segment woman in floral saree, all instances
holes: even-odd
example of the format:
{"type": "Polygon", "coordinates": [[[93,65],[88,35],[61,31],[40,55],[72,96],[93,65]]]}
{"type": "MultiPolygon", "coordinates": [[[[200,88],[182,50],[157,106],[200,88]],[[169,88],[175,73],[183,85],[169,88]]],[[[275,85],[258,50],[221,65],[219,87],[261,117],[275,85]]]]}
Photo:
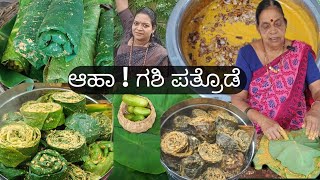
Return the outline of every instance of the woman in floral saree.
{"type": "Polygon", "coordinates": [[[232,103],[247,114],[250,120],[254,122],[258,133],[262,132],[270,139],[277,139],[281,138],[281,133],[283,129],[293,130],[305,127],[308,138],[313,139],[319,136],[320,120],[320,74],[315,62],[315,55],[310,46],[305,43],[294,40],[292,41],[285,38],[287,23],[281,5],[276,0],[264,0],[257,6],[256,15],[257,29],[261,36],[261,39],[255,41],[241,48],[238,55],[236,65],[245,71],[247,78],[247,84],[244,90],[237,94],[232,96],[232,103]]]}

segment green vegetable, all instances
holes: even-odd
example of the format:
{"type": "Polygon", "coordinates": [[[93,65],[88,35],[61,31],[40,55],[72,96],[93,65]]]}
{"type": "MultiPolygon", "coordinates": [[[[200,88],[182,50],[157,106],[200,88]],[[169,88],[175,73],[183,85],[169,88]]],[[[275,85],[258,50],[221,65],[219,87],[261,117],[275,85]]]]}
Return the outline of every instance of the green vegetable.
{"type": "Polygon", "coordinates": [[[132,120],[132,118],[136,115],[132,114],[125,114],[124,117],[130,120],[132,120]]]}
{"type": "MultiPolygon", "coordinates": [[[[93,66],[93,62],[95,50],[95,46],[97,30],[99,19],[100,13],[100,9],[99,4],[94,4],[92,5],[85,6],[84,13],[84,17],[83,30],[80,42],[79,51],[76,56],[72,61],[67,62],[67,61],[64,57],[56,58],[52,58],[50,62],[47,65],[44,71],[44,81],[47,82],[64,82],[64,83],[68,82],[68,77],[70,72],[75,68],[79,66],[93,66]]],[[[84,3],[85,5],[88,0],[85,0],[84,3]]]]}
{"type": "Polygon", "coordinates": [[[0,128],[0,162],[4,164],[5,166],[10,167],[15,167],[17,166],[26,160],[32,157],[37,151],[38,146],[40,141],[41,134],[39,128],[34,128],[28,125],[23,122],[15,122],[5,125],[0,128]]]}
{"type": "Polygon", "coordinates": [[[86,99],[85,96],[76,93],[71,91],[67,91],[65,92],[57,92],[51,95],[52,100],[57,103],[61,105],[66,116],[68,116],[74,113],[78,112],[80,113],[85,112],[86,103],[86,99]]]}
{"type": "Polygon", "coordinates": [[[113,123],[112,118],[108,117],[108,112],[104,111],[105,112],[96,112],[91,114],[91,115],[94,119],[98,120],[99,124],[99,125],[102,129],[101,133],[100,134],[100,138],[98,139],[108,140],[110,139],[113,129],[113,123]]]}
{"type": "Polygon", "coordinates": [[[99,121],[93,118],[89,115],[81,113],[75,113],[67,118],[65,124],[68,129],[73,129],[71,130],[79,131],[82,135],[86,137],[86,140],[89,144],[93,142],[97,139],[98,139],[100,135],[104,129],[98,124],[100,124],[99,121]]]}
{"type": "Polygon", "coordinates": [[[139,107],[134,107],[134,111],[133,109],[134,114],[139,115],[148,116],[151,112],[151,110],[147,108],[139,107]]]}
{"type": "Polygon", "coordinates": [[[37,36],[39,28],[46,14],[52,0],[33,0],[27,8],[25,13],[24,13],[22,21],[16,36],[13,41],[15,49],[22,57],[26,58],[29,62],[33,66],[38,69],[47,63],[48,57],[39,51],[36,41],[37,36]]]}
{"type": "Polygon", "coordinates": [[[15,23],[16,19],[17,16],[16,16],[13,18],[0,29],[0,60],[2,56],[6,47],[9,37],[15,23]]]}
{"type": "Polygon", "coordinates": [[[86,104],[86,112],[89,114],[96,112],[108,111],[112,111],[112,104],[86,104]]]}
{"type": "Polygon", "coordinates": [[[16,179],[20,178],[26,174],[27,172],[25,170],[13,168],[6,167],[2,164],[0,162],[0,173],[6,177],[6,178],[10,180],[12,179],[16,179]]]}
{"type": "Polygon", "coordinates": [[[159,174],[165,172],[165,170],[160,162],[160,118],[165,111],[173,105],[187,99],[192,97],[188,95],[169,95],[165,94],[161,95],[153,95],[145,95],[153,104],[155,108],[157,116],[152,128],[144,133],[134,134],[136,133],[131,133],[123,129],[118,120],[117,115],[122,99],[121,95],[114,95],[113,100],[113,105],[114,109],[113,113],[114,121],[114,132],[113,137],[115,142],[114,147],[115,151],[117,154],[115,157],[115,161],[134,170],[146,173],[155,174],[159,174]],[[148,157],[149,158],[145,158],[147,153],[148,157]]]}
{"type": "Polygon", "coordinates": [[[315,167],[314,158],[320,156],[320,147],[319,140],[309,140],[306,136],[302,137],[298,137],[299,141],[295,138],[288,136],[291,138],[288,140],[284,140],[270,141],[269,148],[270,153],[273,158],[281,161],[281,164],[286,167],[292,172],[300,174],[307,175],[314,171],[315,167]],[[307,145],[310,144],[311,146],[307,145]]]}
{"type": "Polygon", "coordinates": [[[48,56],[55,57],[62,57],[67,56],[65,59],[69,62],[78,53],[79,49],[83,25],[84,13],[83,1],[79,0],[52,0],[50,6],[45,14],[45,16],[38,31],[38,39],[37,43],[41,51],[48,56]]]}
{"type": "Polygon", "coordinates": [[[126,104],[131,106],[146,107],[148,106],[148,101],[142,97],[141,97],[134,95],[128,94],[124,94],[122,97],[123,102],[127,103],[126,104]]]}
{"type": "Polygon", "coordinates": [[[77,162],[81,161],[83,156],[87,155],[88,151],[86,144],[86,138],[78,132],[77,131],[69,130],[57,130],[53,131],[47,136],[46,141],[49,147],[59,152],[65,158],[70,162],[77,162]]]}
{"type": "Polygon", "coordinates": [[[113,146],[112,142],[106,141],[100,141],[94,143],[89,146],[89,156],[85,156],[84,161],[83,168],[87,171],[91,172],[100,176],[104,175],[109,171],[113,164],[114,153],[113,150],[113,146]]]}
{"type": "Polygon", "coordinates": [[[133,116],[131,120],[134,121],[140,121],[146,118],[142,115],[135,115],[134,118],[133,116]]]}
{"type": "MultiPolygon", "coordinates": [[[[27,73],[29,70],[29,62],[18,53],[15,50],[15,48],[13,42],[20,27],[21,26],[24,15],[26,13],[26,9],[31,1],[32,0],[21,0],[19,4],[19,9],[16,20],[9,37],[5,51],[1,60],[1,63],[10,69],[15,71],[18,72],[22,72],[27,73]]],[[[12,76],[10,77],[14,77],[16,76],[12,76]]],[[[18,76],[20,75],[15,75],[18,76]]]]}
{"type": "Polygon", "coordinates": [[[28,178],[32,180],[47,180],[52,179],[61,180],[67,177],[67,160],[56,151],[50,149],[46,149],[37,153],[35,157],[32,160],[30,164],[29,169],[28,178]]]}
{"type": "Polygon", "coordinates": [[[97,44],[97,54],[95,58],[95,65],[98,66],[113,66],[114,64],[114,58],[113,51],[114,53],[113,45],[114,41],[113,37],[114,31],[114,11],[111,9],[106,11],[104,10],[103,9],[100,16],[98,33],[97,44]]]}
{"type": "Polygon", "coordinates": [[[71,164],[68,167],[68,175],[66,179],[67,180],[99,180],[100,178],[100,177],[92,173],[88,172],[86,172],[79,167],[75,165],[71,164]]]}
{"type": "Polygon", "coordinates": [[[127,108],[127,111],[130,113],[134,113],[134,112],[133,109],[134,111],[134,106],[130,106],[130,104],[127,108]]]}
{"type": "Polygon", "coordinates": [[[24,104],[21,106],[20,111],[24,118],[24,121],[29,125],[33,127],[36,127],[42,130],[48,130],[53,129],[62,124],[63,124],[65,119],[62,106],[56,103],[39,103],[35,101],[30,101],[24,104]]]}

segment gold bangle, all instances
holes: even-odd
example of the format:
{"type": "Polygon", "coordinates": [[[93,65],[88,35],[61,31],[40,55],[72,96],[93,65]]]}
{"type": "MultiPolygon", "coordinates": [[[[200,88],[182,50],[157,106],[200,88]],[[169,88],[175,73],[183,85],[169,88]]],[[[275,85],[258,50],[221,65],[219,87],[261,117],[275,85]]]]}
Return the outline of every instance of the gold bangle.
{"type": "Polygon", "coordinates": [[[245,109],[244,113],[247,115],[247,114],[250,109],[254,109],[250,107],[249,107],[245,109]]]}

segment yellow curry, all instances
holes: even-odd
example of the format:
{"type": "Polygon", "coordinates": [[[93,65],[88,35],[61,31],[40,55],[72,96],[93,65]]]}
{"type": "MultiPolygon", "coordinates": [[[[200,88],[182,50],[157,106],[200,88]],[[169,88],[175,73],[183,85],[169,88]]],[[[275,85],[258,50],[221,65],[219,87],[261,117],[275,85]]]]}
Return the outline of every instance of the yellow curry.
{"type": "MultiPolygon", "coordinates": [[[[188,18],[189,22],[185,23],[182,34],[182,47],[184,56],[190,65],[206,66],[227,65],[234,65],[237,57],[238,51],[244,44],[249,43],[255,39],[259,39],[260,37],[256,29],[255,20],[255,11],[260,0],[217,0],[209,4],[191,18],[188,18]]],[[[290,39],[303,41],[311,45],[314,51],[318,52],[319,33],[316,28],[314,21],[307,11],[291,0],[280,0],[283,10],[288,21],[288,25],[286,34],[286,38],[290,39]]]]}

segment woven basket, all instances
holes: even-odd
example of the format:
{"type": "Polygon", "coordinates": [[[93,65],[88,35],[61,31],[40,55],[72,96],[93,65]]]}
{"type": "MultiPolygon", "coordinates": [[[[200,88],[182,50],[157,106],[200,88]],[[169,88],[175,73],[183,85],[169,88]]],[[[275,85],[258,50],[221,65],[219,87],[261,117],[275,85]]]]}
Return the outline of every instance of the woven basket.
{"type": "MultiPolygon", "coordinates": [[[[6,4],[9,4],[4,7],[0,7],[0,28],[12,19],[17,13],[19,8],[18,3],[18,1],[16,0],[10,0],[12,1],[6,3],[6,4]]],[[[5,4],[4,2],[1,3],[5,4]]]]}
{"type": "Polygon", "coordinates": [[[118,113],[118,119],[121,126],[126,130],[133,133],[141,133],[146,131],[152,127],[155,121],[156,115],[155,109],[150,100],[146,98],[144,98],[148,100],[151,112],[150,115],[143,120],[139,121],[132,121],[124,117],[124,116],[127,112],[127,106],[123,101],[121,104],[118,113]]]}

